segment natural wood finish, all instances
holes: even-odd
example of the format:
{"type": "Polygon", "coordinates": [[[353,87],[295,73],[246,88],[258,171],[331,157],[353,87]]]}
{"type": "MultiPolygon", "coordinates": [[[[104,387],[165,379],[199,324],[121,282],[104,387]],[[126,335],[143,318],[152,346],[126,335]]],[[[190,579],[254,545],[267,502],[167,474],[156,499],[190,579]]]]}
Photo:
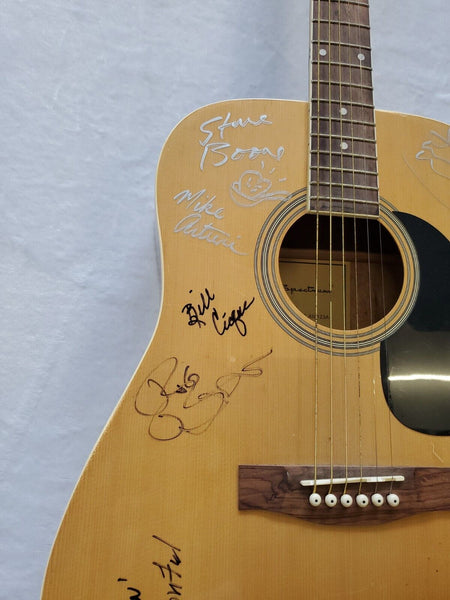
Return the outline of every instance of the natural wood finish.
{"type": "MultiPolygon", "coordinates": [[[[378,483],[375,491],[384,497],[384,503],[380,508],[370,504],[362,509],[355,503],[356,493],[373,494],[375,487],[371,482],[360,485],[356,483],[345,485],[334,484],[331,491],[339,498],[344,491],[353,497],[353,504],[346,509],[339,503],[330,509],[323,501],[318,507],[312,507],[309,502],[309,496],[313,491],[312,487],[303,487],[299,481],[314,479],[314,466],[246,465],[239,465],[239,510],[259,509],[281,513],[317,523],[350,526],[380,524],[414,515],[418,513],[442,510],[450,510],[450,468],[382,467],[342,467],[333,469],[333,478],[360,477],[362,472],[364,477],[401,475],[405,478],[404,482],[393,482],[378,483]],[[399,496],[401,504],[392,508],[386,501],[386,497],[391,491],[399,496]]],[[[330,478],[330,466],[317,468],[317,478],[330,478]]],[[[316,489],[324,497],[330,486],[316,489]]]]}
{"type": "MultiPolygon", "coordinates": [[[[192,600],[344,598],[369,600],[447,598],[449,589],[450,517],[448,512],[421,514],[377,527],[320,525],[265,511],[238,511],[238,464],[314,464],[314,435],[315,361],[320,371],[318,395],[320,399],[318,463],[329,464],[329,400],[334,404],[334,463],[344,465],[347,452],[349,464],[363,464],[450,467],[450,440],[446,437],[431,437],[409,430],[391,417],[381,387],[378,352],[347,358],[315,352],[291,337],[276,324],[261,301],[254,275],[254,249],[264,222],[285,193],[307,187],[308,106],[304,103],[274,100],[247,100],[219,103],[194,112],[173,131],[164,148],[158,169],[157,198],[164,270],[163,299],[158,325],[151,343],[88,462],[70,502],[52,551],[43,590],[42,600],[129,599],[139,590],[141,598],[184,598],[192,600]],[[349,441],[345,446],[344,388],[349,401],[349,441]]],[[[429,161],[415,157],[434,131],[446,138],[448,126],[429,120],[381,112],[377,114],[381,195],[400,210],[418,215],[449,236],[448,180],[429,161]]]]}

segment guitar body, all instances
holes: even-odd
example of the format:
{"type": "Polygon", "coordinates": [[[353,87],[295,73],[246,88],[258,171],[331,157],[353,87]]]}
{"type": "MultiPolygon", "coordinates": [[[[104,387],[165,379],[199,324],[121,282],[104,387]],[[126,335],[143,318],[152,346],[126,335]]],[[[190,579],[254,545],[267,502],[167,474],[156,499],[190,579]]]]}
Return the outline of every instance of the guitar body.
{"type": "MultiPolygon", "coordinates": [[[[191,114],[175,128],[162,151],[157,178],[157,198],[164,270],[162,309],[153,340],[91,456],[71,500],[54,545],[43,589],[43,600],[184,598],[194,600],[333,598],[447,598],[449,586],[450,520],[448,511],[425,512],[379,524],[360,521],[324,524],[269,510],[240,510],[238,471],[239,465],[329,465],[331,438],[334,464],[449,467],[450,441],[445,435],[429,435],[405,426],[391,413],[383,386],[379,335],[370,339],[370,326],[362,327],[361,345],[349,343],[349,351],[314,349],[312,341],[279,310],[271,308],[271,271],[282,303],[289,298],[273,264],[290,219],[277,212],[294,201],[303,217],[308,170],[308,104],[276,100],[243,100],[213,104],[191,114]]],[[[420,285],[420,265],[415,254],[413,237],[397,223],[395,212],[410,214],[429,224],[440,240],[449,236],[448,164],[438,156],[448,151],[448,126],[414,116],[377,112],[380,193],[387,225],[409,242],[400,247],[404,281],[386,320],[394,335],[409,324],[420,285]]]]}

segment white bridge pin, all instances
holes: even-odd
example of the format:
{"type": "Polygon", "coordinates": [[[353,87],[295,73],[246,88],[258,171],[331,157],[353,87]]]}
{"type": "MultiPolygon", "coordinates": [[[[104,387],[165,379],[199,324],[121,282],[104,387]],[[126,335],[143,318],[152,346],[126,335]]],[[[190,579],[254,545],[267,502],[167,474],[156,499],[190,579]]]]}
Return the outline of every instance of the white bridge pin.
{"type": "Polygon", "coordinates": [[[357,505],[362,508],[367,507],[369,504],[369,499],[367,495],[365,494],[358,494],[356,498],[357,505]]]}
{"type": "Polygon", "coordinates": [[[382,495],[378,493],[374,493],[371,498],[373,506],[380,507],[384,504],[384,499],[382,495]]]}
{"type": "Polygon", "coordinates": [[[326,495],[325,499],[325,503],[328,507],[332,508],[332,507],[336,506],[337,502],[337,498],[335,494],[330,493],[326,495]]]}
{"type": "Polygon", "coordinates": [[[343,494],[340,499],[341,503],[344,508],[349,508],[353,503],[353,499],[351,495],[349,494],[343,494]]]}
{"type": "Polygon", "coordinates": [[[316,493],[312,493],[309,497],[309,504],[310,502],[311,506],[316,507],[320,505],[322,500],[320,494],[316,493]]]}
{"type": "Polygon", "coordinates": [[[392,507],[396,507],[399,505],[400,501],[399,497],[397,494],[391,493],[389,495],[388,493],[387,500],[388,504],[392,507]]]}

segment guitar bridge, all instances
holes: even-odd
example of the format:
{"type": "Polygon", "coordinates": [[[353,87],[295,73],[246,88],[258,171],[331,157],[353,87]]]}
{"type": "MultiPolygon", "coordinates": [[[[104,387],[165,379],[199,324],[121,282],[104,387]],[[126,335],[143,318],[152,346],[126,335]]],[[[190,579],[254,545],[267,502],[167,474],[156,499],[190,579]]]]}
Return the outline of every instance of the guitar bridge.
{"type": "Polygon", "coordinates": [[[423,512],[450,510],[450,468],[409,467],[333,467],[331,474],[330,467],[263,465],[239,465],[239,510],[258,509],[281,513],[321,524],[344,525],[377,524],[395,520],[423,512]]]}

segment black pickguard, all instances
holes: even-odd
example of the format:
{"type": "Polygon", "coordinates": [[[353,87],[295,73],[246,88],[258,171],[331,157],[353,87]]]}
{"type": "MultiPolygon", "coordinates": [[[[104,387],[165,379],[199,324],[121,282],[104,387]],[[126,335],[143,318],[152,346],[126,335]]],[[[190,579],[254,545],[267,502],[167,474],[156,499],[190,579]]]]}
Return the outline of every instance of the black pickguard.
{"type": "Polygon", "coordinates": [[[399,421],[413,430],[434,435],[450,435],[450,242],[435,228],[421,219],[410,214],[397,212],[396,216],[402,221],[413,241],[418,256],[420,273],[420,288],[415,305],[406,323],[396,332],[382,343],[380,349],[381,371],[385,397],[392,412],[399,421]]]}

